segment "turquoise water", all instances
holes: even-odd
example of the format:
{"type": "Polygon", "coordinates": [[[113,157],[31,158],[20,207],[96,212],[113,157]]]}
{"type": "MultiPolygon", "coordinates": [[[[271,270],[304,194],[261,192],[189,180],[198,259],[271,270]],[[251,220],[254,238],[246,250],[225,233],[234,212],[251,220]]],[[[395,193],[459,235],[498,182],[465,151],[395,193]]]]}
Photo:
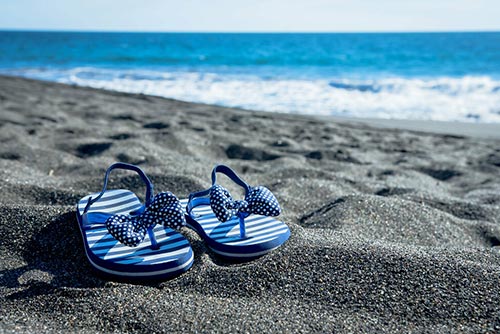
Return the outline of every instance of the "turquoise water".
{"type": "Polygon", "coordinates": [[[191,101],[279,112],[368,117],[500,122],[500,33],[321,34],[126,33],[28,32],[0,32],[0,73],[130,92],[139,92],[191,101]]]}

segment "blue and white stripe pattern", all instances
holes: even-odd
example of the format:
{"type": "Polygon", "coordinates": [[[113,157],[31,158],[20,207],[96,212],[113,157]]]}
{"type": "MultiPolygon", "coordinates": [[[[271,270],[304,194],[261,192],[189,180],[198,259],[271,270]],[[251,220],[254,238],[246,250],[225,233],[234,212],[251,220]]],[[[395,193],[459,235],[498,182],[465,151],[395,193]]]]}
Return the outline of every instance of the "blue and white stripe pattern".
{"type": "MultiPolygon", "coordinates": [[[[229,220],[222,222],[218,219],[213,211],[209,203],[203,205],[199,205],[193,208],[187,220],[188,226],[196,230],[205,240],[213,251],[223,256],[237,258],[254,258],[265,254],[278,247],[286,241],[290,235],[290,231],[287,225],[283,222],[271,217],[262,215],[252,214],[244,219],[246,231],[245,237],[240,237],[240,219],[236,216],[232,216],[229,220]]],[[[180,201],[182,205],[187,205],[189,200],[185,199],[180,201]]]]}
{"type": "Polygon", "coordinates": [[[95,268],[110,275],[132,278],[164,278],[173,276],[188,270],[193,262],[193,253],[189,242],[179,233],[166,226],[156,225],[152,230],[157,244],[153,245],[149,234],[145,235],[143,240],[134,248],[128,247],[113,237],[109,232],[105,223],[108,218],[118,215],[130,216],[130,212],[143,210],[143,206],[135,194],[127,190],[106,190],[102,196],[89,207],[87,212],[83,213],[90,198],[97,198],[99,193],[89,195],[81,199],[77,205],[77,215],[88,259],[95,268]]]}
{"type": "MultiPolygon", "coordinates": [[[[128,214],[132,211],[140,209],[142,205],[135,194],[127,190],[108,190],[99,201],[98,201],[89,208],[88,213],[96,212],[114,214],[128,214]]],[[[78,210],[81,217],[83,213],[86,205],[90,197],[97,197],[98,193],[87,196],[81,199],[78,204],[78,210]]]]}

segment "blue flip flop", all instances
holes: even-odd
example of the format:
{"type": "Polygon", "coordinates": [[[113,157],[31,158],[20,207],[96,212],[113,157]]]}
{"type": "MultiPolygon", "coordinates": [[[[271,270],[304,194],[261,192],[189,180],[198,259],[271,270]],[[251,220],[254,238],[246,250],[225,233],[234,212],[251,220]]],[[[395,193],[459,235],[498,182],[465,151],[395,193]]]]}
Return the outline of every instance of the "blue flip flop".
{"type": "Polygon", "coordinates": [[[214,252],[225,257],[241,260],[256,258],[265,254],[282,245],[290,237],[290,231],[287,225],[283,222],[273,218],[281,213],[281,209],[274,195],[266,188],[261,186],[251,187],[245,182],[231,169],[224,165],[217,165],[212,172],[212,186],[208,189],[190,194],[189,199],[181,200],[181,204],[186,205],[187,215],[187,225],[198,233],[214,252]],[[216,183],[216,173],[223,173],[245,190],[245,200],[234,200],[226,189],[216,183]]]}
{"type": "Polygon", "coordinates": [[[180,274],[186,271],[193,265],[193,253],[190,244],[181,234],[170,228],[179,228],[185,224],[185,213],[177,197],[169,192],[160,193],[154,196],[152,183],[139,167],[124,163],[115,163],[108,168],[105,175],[103,191],[83,197],[77,204],[77,217],[87,257],[93,267],[105,274],[115,277],[136,280],[169,278],[180,274]],[[134,193],[128,190],[107,190],[107,185],[109,174],[113,169],[122,169],[134,171],[139,175],[146,185],[146,196],[144,206],[134,193]]]}

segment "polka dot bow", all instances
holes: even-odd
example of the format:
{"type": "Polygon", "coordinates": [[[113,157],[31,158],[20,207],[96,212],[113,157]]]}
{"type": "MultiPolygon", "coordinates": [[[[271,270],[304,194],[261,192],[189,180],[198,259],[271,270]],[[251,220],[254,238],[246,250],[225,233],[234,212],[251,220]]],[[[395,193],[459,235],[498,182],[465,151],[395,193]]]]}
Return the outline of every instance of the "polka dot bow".
{"type": "Polygon", "coordinates": [[[255,214],[267,216],[277,216],[281,214],[281,209],[277,200],[270,190],[262,186],[251,188],[244,200],[233,200],[228,190],[219,185],[216,184],[212,186],[210,194],[210,202],[212,210],[219,221],[224,222],[230,220],[232,216],[255,214]]]}
{"type": "Polygon", "coordinates": [[[120,214],[109,217],[106,221],[106,226],[110,234],[116,239],[127,246],[134,247],[140,244],[145,237],[148,228],[157,224],[161,224],[168,227],[179,228],[186,224],[183,208],[175,195],[170,192],[163,192],[156,195],[151,203],[142,214],[135,216],[122,215],[120,214]]]}

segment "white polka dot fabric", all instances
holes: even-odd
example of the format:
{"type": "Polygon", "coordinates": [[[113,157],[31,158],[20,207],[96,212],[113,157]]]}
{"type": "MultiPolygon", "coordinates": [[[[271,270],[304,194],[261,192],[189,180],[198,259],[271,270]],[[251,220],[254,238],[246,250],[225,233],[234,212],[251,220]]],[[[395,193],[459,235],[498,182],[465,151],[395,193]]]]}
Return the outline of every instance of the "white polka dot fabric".
{"type": "Polygon", "coordinates": [[[180,203],[176,196],[170,192],[162,192],[155,196],[151,204],[147,207],[143,213],[137,216],[133,216],[120,214],[114,215],[108,218],[105,223],[108,230],[111,235],[125,245],[131,247],[136,247],[143,241],[147,232],[148,228],[157,224],[166,226],[178,229],[186,224],[184,212],[180,203]]]}
{"type": "Polygon", "coordinates": [[[254,187],[250,189],[244,200],[234,200],[227,189],[217,184],[212,186],[210,193],[210,203],[212,210],[220,222],[226,222],[239,213],[255,214],[274,217],[281,214],[281,209],[277,200],[270,190],[262,186],[254,187]]]}

